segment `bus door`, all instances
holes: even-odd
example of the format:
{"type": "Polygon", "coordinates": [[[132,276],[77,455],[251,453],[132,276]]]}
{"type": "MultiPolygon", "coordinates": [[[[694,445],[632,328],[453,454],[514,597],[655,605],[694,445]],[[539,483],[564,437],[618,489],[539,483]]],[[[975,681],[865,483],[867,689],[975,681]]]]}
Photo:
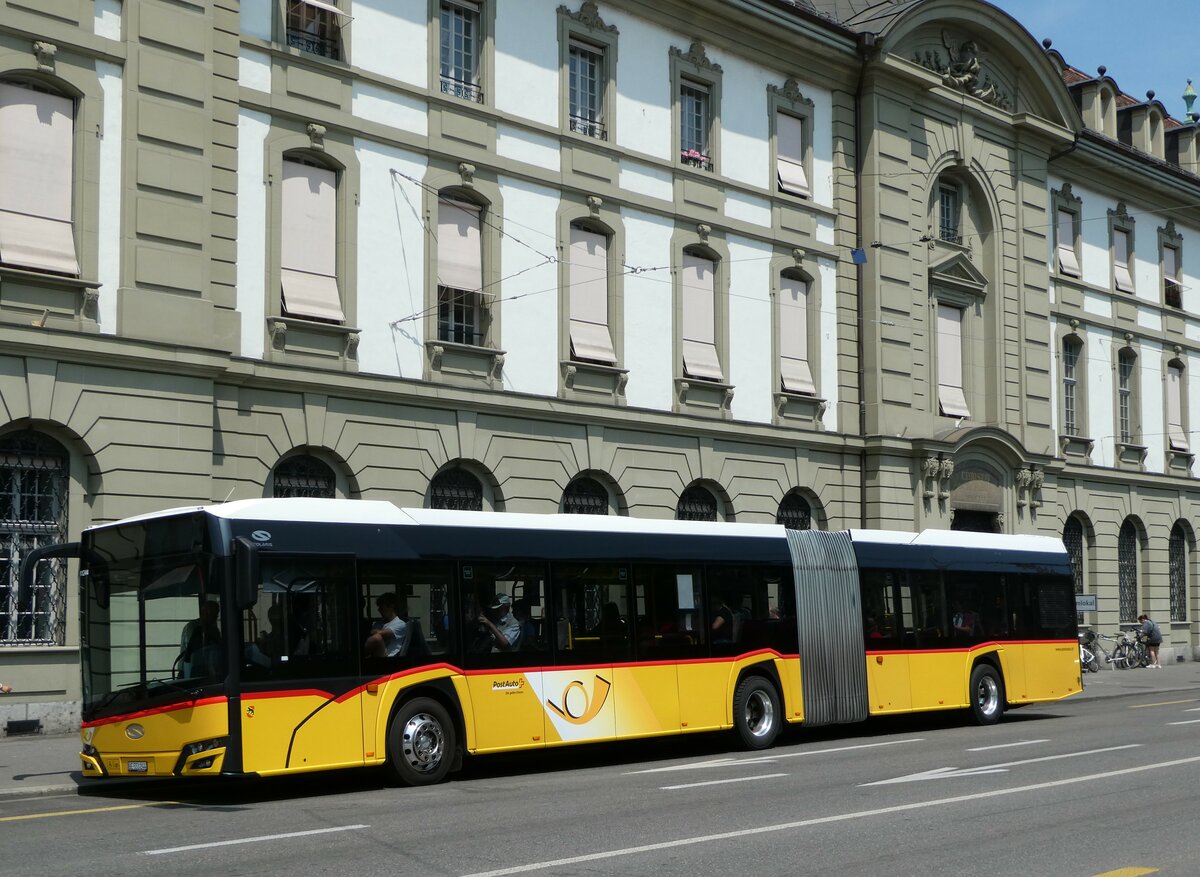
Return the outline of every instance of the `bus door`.
{"type": "Polygon", "coordinates": [[[241,713],[244,769],[249,772],[269,773],[290,770],[362,765],[362,719],[357,697],[359,644],[355,625],[357,594],[355,563],[352,558],[305,555],[282,556],[264,553],[261,557],[261,577],[256,604],[243,612],[243,651],[241,713]]]}
{"type": "Polygon", "coordinates": [[[867,667],[868,703],[872,715],[906,711],[911,708],[910,673],[910,653],[915,646],[915,636],[911,592],[904,572],[878,569],[861,569],[860,576],[867,667]]]}
{"type": "Polygon", "coordinates": [[[547,609],[546,568],[544,564],[517,562],[465,562],[460,566],[459,580],[464,672],[471,702],[466,716],[471,751],[480,752],[544,746],[546,741],[543,672],[550,662],[551,625],[547,609]]]}
{"type": "Polygon", "coordinates": [[[448,561],[360,561],[358,571],[361,594],[357,619],[362,656],[362,694],[363,750],[366,758],[382,757],[386,748],[387,723],[394,703],[412,686],[436,680],[447,686],[447,660],[454,634],[449,607],[450,594],[455,582],[455,565],[448,561]]]}
{"type": "Polygon", "coordinates": [[[622,715],[622,685],[628,695],[634,682],[627,666],[622,667],[620,679],[616,674],[616,664],[628,665],[631,655],[633,614],[629,598],[629,567],[609,562],[592,563],[556,563],[553,567],[553,617],[554,669],[544,675],[544,705],[548,745],[573,742],[604,740],[633,733],[640,717],[632,710],[628,717],[622,715]]]}

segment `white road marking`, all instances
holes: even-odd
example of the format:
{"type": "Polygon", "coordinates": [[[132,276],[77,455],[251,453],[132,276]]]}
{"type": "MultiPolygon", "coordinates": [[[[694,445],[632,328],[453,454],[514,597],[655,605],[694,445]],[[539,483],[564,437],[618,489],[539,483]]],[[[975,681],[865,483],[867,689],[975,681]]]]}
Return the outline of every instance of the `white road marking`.
{"type": "Polygon", "coordinates": [[[752,781],[774,778],[784,777],[789,774],[783,773],[773,773],[768,774],[753,776],[731,778],[720,780],[707,781],[687,784],[683,784],[660,787],[660,790],[672,790],[687,789],[705,786],[752,781]]]}
{"type": "Polygon", "coordinates": [[[1048,739],[1039,739],[1037,740],[1030,740],[1004,744],[1000,744],[982,747],[969,748],[965,751],[972,752],[981,752],[996,749],[1009,748],[1048,742],[1048,739]]]}
{"type": "Polygon", "coordinates": [[[1170,722],[1166,724],[1170,725],[1184,725],[1191,724],[1200,723],[1200,718],[1195,720],[1189,720],[1174,722],[1170,722]]]}
{"type": "Polygon", "coordinates": [[[1189,708],[1182,711],[1186,712],[1200,712],[1200,707],[1196,707],[1198,708],[1189,708]]]}
{"type": "Polygon", "coordinates": [[[245,844],[338,832],[365,829],[371,826],[363,824],[357,824],[302,831],[237,839],[215,842],[195,844],[169,848],[141,851],[142,855],[159,855],[209,848],[245,844]]]}
{"type": "Polygon", "coordinates": [[[771,763],[781,759],[882,747],[894,745],[921,742],[925,738],[908,738],[906,739],[823,749],[774,754],[767,756],[740,759],[729,757],[700,762],[628,772],[624,772],[624,776],[734,766],[771,763]]]}
{"type": "Polygon", "coordinates": [[[868,810],[815,818],[734,831],[685,838],[509,867],[500,869],[463,875],[463,877],[497,877],[558,868],[588,862],[602,861],[637,854],[793,830],[818,825],[834,823],[1011,795],[1140,773],[1148,770],[1163,769],[1200,762],[1200,755],[1187,758],[1010,788],[994,790],[868,810]]]}
{"type": "Polygon", "coordinates": [[[860,786],[873,786],[925,780],[977,775],[987,773],[1006,772],[1008,768],[1021,765],[1050,761],[1134,748],[1138,748],[1142,744],[1125,744],[1117,746],[1078,752],[1060,754],[996,764],[967,768],[944,767],[895,778],[869,783],[860,784],[860,786]]]}

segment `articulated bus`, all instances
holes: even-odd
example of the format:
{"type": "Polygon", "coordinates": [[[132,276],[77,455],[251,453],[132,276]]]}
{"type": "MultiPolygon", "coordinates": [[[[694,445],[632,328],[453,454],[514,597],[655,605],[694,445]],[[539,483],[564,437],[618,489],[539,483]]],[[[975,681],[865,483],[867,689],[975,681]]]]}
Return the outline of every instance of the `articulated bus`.
{"type": "Polygon", "coordinates": [[[357,766],[386,766],[401,783],[439,782],[468,755],[724,730],[750,749],[768,748],[787,724],[815,726],[925,710],[965,710],[980,724],[994,723],[1008,707],[1063,698],[1081,691],[1073,583],[1068,555],[1055,538],[954,532],[796,531],[773,525],[638,520],[629,518],[402,509],[380,500],[261,499],[161,512],[87,529],[80,542],[38,550],[21,571],[28,580],[55,557],[79,556],[82,593],[82,759],[85,776],[273,775],[357,766]]]}

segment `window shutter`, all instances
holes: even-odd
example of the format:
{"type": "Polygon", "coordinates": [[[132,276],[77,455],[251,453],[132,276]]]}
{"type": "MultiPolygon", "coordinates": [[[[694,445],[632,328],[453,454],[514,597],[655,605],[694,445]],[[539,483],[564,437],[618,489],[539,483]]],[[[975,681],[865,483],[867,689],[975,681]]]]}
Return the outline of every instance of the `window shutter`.
{"type": "Polygon", "coordinates": [[[1114,275],[1114,280],[1117,290],[1134,293],[1134,287],[1128,265],[1129,253],[1129,237],[1126,231],[1118,229],[1113,231],[1114,275]]]}
{"type": "Polygon", "coordinates": [[[715,344],[715,314],[714,285],[715,263],[711,260],[685,253],[683,257],[682,284],[682,342],[685,374],[692,377],[718,381],[724,380],[715,344]]]}
{"type": "Polygon", "coordinates": [[[333,171],[292,161],[283,162],[281,267],[284,305],[289,315],[341,322],[345,320],[336,279],[336,249],[337,239],[336,210],[337,173],[333,171]]]}
{"type": "Polygon", "coordinates": [[[777,174],[780,189],[791,194],[807,196],[811,193],[804,168],[804,121],[798,118],[784,113],[777,113],[776,118],[777,156],[777,174]]]}
{"type": "Polygon", "coordinates": [[[1168,381],[1167,392],[1168,414],[1168,427],[1170,446],[1173,450],[1188,451],[1189,445],[1183,428],[1182,413],[1182,369],[1174,365],[1169,365],[1167,372],[1168,381]]]}
{"type": "Polygon", "coordinates": [[[72,227],[74,103],[68,98],[0,82],[0,260],[14,266],[73,275],[80,274],[72,227]]]}
{"type": "Polygon", "coordinates": [[[1059,271],[1064,274],[1079,277],[1081,273],[1075,250],[1074,221],[1074,214],[1065,210],[1059,210],[1057,222],[1057,252],[1059,271]]]}
{"type": "Polygon", "coordinates": [[[783,277],[780,283],[779,306],[779,337],[781,385],[784,391],[808,395],[817,395],[808,358],[808,320],[809,294],[808,285],[805,281],[793,278],[783,277]]]}
{"type": "Polygon", "coordinates": [[[474,292],[482,289],[482,258],[480,228],[481,209],[477,206],[457,201],[440,199],[438,221],[438,285],[455,289],[474,292]]]}
{"type": "Polygon", "coordinates": [[[960,308],[939,304],[937,314],[938,350],[938,394],[942,415],[958,417],[971,417],[965,398],[962,374],[962,343],[961,332],[964,313],[960,308]]]}
{"type": "Polygon", "coordinates": [[[569,278],[570,286],[570,338],[575,358],[615,364],[616,359],[608,323],[608,292],[607,239],[605,235],[571,226],[569,278]]]}

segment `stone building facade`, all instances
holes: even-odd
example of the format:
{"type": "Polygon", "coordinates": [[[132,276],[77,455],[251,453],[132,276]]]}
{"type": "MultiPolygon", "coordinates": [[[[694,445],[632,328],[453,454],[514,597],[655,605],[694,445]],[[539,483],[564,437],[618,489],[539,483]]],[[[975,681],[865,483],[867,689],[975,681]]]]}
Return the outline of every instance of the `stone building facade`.
{"type": "Polygon", "coordinates": [[[1187,378],[1200,344],[1200,300],[1186,272],[1199,220],[1195,122],[1122,93],[1110,77],[1084,75],[994,7],[971,0],[924,0],[878,9],[852,0],[727,0],[706,4],[628,0],[1,0],[0,5],[0,448],[7,578],[0,582],[0,674],[21,693],[0,706],[0,716],[69,725],[78,697],[78,606],[71,569],[46,567],[32,594],[18,591],[14,568],[26,549],[132,513],[264,495],[326,495],[508,511],[699,517],[817,527],[966,528],[1063,536],[1078,559],[1079,589],[1098,598],[1084,621],[1110,629],[1145,608],[1163,624],[1171,656],[1190,657],[1200,634],[1193,511],[1200,383],[1187,378]]]}

